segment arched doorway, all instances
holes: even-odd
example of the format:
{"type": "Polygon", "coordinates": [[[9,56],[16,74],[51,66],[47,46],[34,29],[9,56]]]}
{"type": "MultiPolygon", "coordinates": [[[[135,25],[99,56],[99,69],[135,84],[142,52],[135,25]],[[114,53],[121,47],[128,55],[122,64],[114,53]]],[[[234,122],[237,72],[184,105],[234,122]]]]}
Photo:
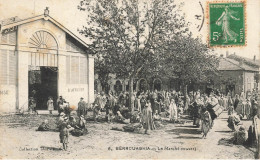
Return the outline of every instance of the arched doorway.
{"type": "Polygon", "coordinates": [[[145,91],[146,91],[148,87],[148,84],[146,80],[144,79],[140,79],[139,82],[139,91],[142,91],[140,92],[145,91]]]}
{"type": "Polygon", "coordinates": [[[108,94],[110,90],[110,85],[106,82],[104,85],[103,89],[106,94],[108,94]]]}
{"type": "Polygon", "coordinates": [[[155,79],[153,83],[153,89],[159,91],[161,90],[162,85],[162,81],[159,79],[155,79]]]}
{"type": "MultiPolygon", "coordinates": [[[[36,109],[47,109],[47,104],[48,97],[52,97],[55,102],[59,94],[58,93],[58,46],[57,42],[53,36],[49,32],[41,30],[34,33],[28,41],[28,45],[31,51],[28,57],[28,92],[28,98],[33,97],[36,102],[36,109]]],[[[53,104],[56,105],[56,103],[53,104]]],[[[57,108],[57,106],[54,107],[57,108]]]]}

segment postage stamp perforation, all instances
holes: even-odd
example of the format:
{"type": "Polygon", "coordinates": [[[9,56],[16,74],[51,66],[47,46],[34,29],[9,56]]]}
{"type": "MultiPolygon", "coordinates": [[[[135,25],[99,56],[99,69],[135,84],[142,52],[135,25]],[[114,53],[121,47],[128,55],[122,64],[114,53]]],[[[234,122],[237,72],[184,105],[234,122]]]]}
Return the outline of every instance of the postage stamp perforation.
{"type": "Polygon", "coordinates": [[[247,0],[217,0],[213,1],[207,1],[206,4],[206,23],[208,28],[207,29],[207,43],[210,48],[225,48],[238,47],[242,48],[247,46],[247,12],[247,0]],[[244,33],[243,37],[244,39],[244,43],[242,44],[211,44],[211,30],[210,9],[210,5],[213,4],[226,4],[224,3],[228,4],[237,3],[242,3],[243,5],[243,17],[244,33]]]}

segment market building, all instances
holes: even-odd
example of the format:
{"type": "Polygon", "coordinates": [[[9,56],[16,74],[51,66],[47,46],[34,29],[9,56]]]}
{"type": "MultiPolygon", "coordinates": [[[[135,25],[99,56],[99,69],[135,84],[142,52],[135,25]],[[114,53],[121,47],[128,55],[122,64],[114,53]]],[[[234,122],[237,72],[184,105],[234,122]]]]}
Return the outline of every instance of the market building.
{"type": "Polygon", "coordinates": [[[35,97],[37,104],[35,109],[48,109],[46,104],[49,96],[53,97],[55,103],[58,96],[61,96],[72,105],[76,106],[81,96],[86,102],[91,103],[94,101],[94,58],[93,53],[88,47],[86,43],[50,16],[48,8],[46,8],[44,14],[25,19],[20,19],[16,17],[11,18],[1,21],[0,48],[0,106],[0,112],[14,112],[21,109],[28,110],[28,101],[29,97],[35,97]]]}

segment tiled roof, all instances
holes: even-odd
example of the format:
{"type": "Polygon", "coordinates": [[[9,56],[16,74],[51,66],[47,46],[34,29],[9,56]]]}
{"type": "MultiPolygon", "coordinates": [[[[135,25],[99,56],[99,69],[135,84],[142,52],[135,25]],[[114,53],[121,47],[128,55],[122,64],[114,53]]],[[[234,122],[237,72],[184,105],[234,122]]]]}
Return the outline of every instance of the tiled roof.
{"type": "Polygon", "coordinates": [[[253,60],[255,59],[251,59],[239,56],[235,54],[230,54],[232,55],[227,56],[227,58],[236,60],[237,61],[241,61],[242,60],[247,64],[252,66],[256,66],[255,67],[257,66],[260,67],[259,59],[257,59],[253,60]]]}
{"type": "Polygon", "coordinates": [[[256,67],[250,66],[245,63],[240,63],[240,62],[233,59],[229,58],[220,57],[219,61],[219,65],[218,70],[222,71],[227,70],[239,70],[254,71],[259,71],[259,67],[256,67]]]}

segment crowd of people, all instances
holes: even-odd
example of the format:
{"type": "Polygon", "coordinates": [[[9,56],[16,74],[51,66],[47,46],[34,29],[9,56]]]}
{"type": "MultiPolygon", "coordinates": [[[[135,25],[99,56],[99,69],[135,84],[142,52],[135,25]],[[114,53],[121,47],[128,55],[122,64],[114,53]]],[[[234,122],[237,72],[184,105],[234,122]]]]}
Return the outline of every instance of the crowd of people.
{"type": "MultiPolygon", "coordinates": [[[[171,123],[180,123],[182,115],[193,119],[193,126],[200,127],[203,134],[202,138],[206,138],[208,133],[213,126],[215,117],[216,119],[222,111],[227,110],[229,115],[228,125],[234,132],[237,131],[236,135],[242,135],[240,134],[244,127],[238,127],[239,122],[238,117],[240,119],[245,118],[250,119],[257,114],[257,96],[246,97],[237,95],[233,98],[229,93],[225,96],[218,91],[214,91],[209,94],[202,94],[199,90],[195,92],[192,91],[184,95],[181,91],[156,91],[134,92],[131,97],[128,92],[122,92],[118,95],[114,95],[113,93],[106,94],[103,92],[96,94],[94,103],[89,105],[83,100],[85,99],[81,97],[78,103],[77,118],[73,117],[70,113],[75,108],[71,108],[68,102],[61,96],[58,98],[57,103],[59,115],[59,119],[57,120],[57,124],[60,134],[60,142],[63,143],[63,148],[67,149],[68,135],[69,131],[73,136],[80,136],[87,133],[86,122],[86,118],[92,116],[88,114],[89,109],[93,111],[93,121],[105,120],[108,122],[117,122],[127,124],[139,123],[138,127],[142,126],[145,134],[149,134],[150,130],[156,129],[155,121],[165,120],[171,123]],[[102,120],[102,115],[105,111],[105,116],[102,120]]],[[[52,113],[54,102],[50,96],[47,103],[47,105],[51,115],[52,113]]],[[[48,130],[48,122],[45,121],[40,125],[39,130],[48,130]]]]}
{"type": "Polygon", "coordinates": [[[255,134],[254,130],[255,130],[253,123],[255,122],[253,120],[251,125],[247,131],[246,128],[243,124],[241,120],[243,119],[252,120],[256,117],[258,110],[258,104],[257,102],[258,98],[258,94],[253,90],[252,94],[245,96],[242,92],[241,95],[236,94],[234,98],[230,98],[232,97],[230,96],[226,99],[227,107],[229,117],[227,121],[228,123],[228,127],[234,132],[233,143],[241,145],[247,143],[245,144],[252,145],[255,141],[255,134]]]}
{"type": "Polygon", "coordinates": [[[96,95],[95,101],[92,108],[94,113],[93,117],[95,121],[97,120],[102,111],[106,111],[106,117],[109,122],[113,121],[117,121],[125,123],[132,123],[140,121],[143,124],[151,124],[147,129],[154,129],[152,122],[155,120],[166,119],[173,123],[178,123],[182,114],[187,115],[193,119],[193,124],[198,127],[200,127],[203,133],[203,137],[206,137],[208,132],[212,128],[214,121],[225,109],[229,115],[236,115],[240,116],[240,119],[246,118],[247,119],[252,119],[257,113],[257,94],[253,94],[245,97],[242,92],[240,97],[239,95],[231,96],[230,92],[226,95],[223,94],[216,90],[208,94],[202,94],[199,90],[195,92],[192,91],[184,95],[182,92],[170,91],[154,91],[150,91],[133,93],[131,97],[128,92],[123,92],[118,95],[114,95],[110,93],[106,95],[104,92],[98,93],[96,95]],[[130,105],[130,97],[133,103],[130,105]],[[142,122],[145,120],[147,121],[146,123],[142,122]]]}

